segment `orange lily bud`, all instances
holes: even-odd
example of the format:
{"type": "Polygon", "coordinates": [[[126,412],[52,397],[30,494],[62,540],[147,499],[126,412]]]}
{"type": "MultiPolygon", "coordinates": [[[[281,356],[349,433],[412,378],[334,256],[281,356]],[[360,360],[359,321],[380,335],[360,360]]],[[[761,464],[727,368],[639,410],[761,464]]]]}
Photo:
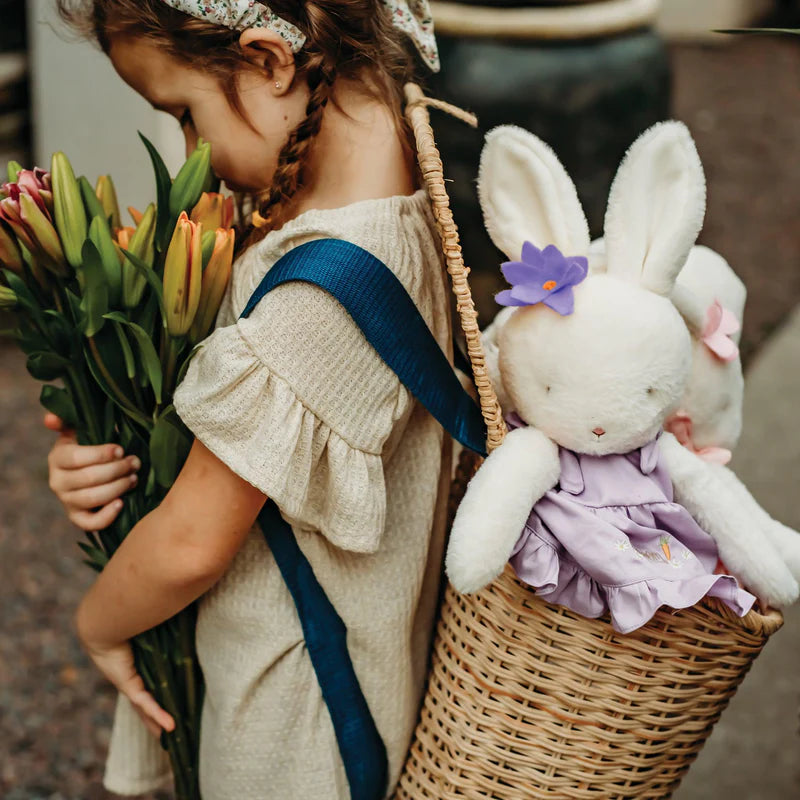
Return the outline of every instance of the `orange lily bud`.
{"type": "Polygon", "coordinates": [[[140,225],[141,221],[143,217],[143,213],[139,211],[135,208],[130,205],[127,209],[133,220],[136,226],[140,225]]]}
{"type": "Polygon", "coordinates": [[[110,226],[113,230],[122,226],[121,217],[115,187],[112,179],[109,175],[99,176],[95,191],[96,195],[102,206],[106,219],[110,219],[110,226]]]}
{"type": "Polygon", "coordinates": [[[221,228],[216,231],[215,246],[210,259],[203,273],[200,303],[193,323],[189,333],[189,341],[194,344],[207,336],[211,329],[215,320],[231,275],[235,241],[235,231],[228,229],[221,228]]]}
{"type": "Polygon", "coordinates": [[[130,226],[126,226],[116,230],[115,234],[116,242],[120,248],[130,250],[130,241],[136,229],[130,226]]]}
{"type": "Polygon", "coordinates": [[[202,224],[206,231],[215,230],[219,228],[231,228],[234,209],[232,197],[225,197],[218,193],[203,193],[191,213],[190,220],[202,224]]]}
{"type": "Polygon", "coordinates": [[[185,211],[180,214],[166,255],[164,271],[164,300],[167,319],[167,330],[173,336],[182,336],[188,332],[194,320],[200,302],[202,279],[202,225],[192,222],[185,211]]]}

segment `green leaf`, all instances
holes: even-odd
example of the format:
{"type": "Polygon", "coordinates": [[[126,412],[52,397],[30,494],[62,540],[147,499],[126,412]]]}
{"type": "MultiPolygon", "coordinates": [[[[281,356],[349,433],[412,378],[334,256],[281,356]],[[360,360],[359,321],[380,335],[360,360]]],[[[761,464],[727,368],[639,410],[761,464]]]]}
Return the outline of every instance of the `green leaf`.
{"type": "Polygon", "coordinates": [[[191,361],[193,357],[199,350],[202,346],[202,341],[193,347],[179,368],[176,380],[175,385],[179,386],[185,376],[191,361]]]}
{"type": "Polygon", "coordinates": [[[105,212],[100,201],[97,197],[95,190],[85,176],[80,176],[78,180],[82,198],[87,211],[87,216],[89,220],[98,217],[105,219],[105,212]]]}
{"type": "Polygon", "coordinates": [[[71,361],[56,354],[49,352],[37,352],[30,355],[27,361],[26,367],[30,375],[37,380],[44,381],[51,381],[64,376],[72,365],[71,361]]]}
{"type": "Polygon", "coordinates": [[[40,400],[41,405],[47,410],[59,417],[68,427],[75,428],[78,423],[78,415],[73,401],[69,393],[65,389],[46,384],[42,389],[40,400]]]}
{"type": "Polygon", "coordinates": [[[209,230],[204,232],[201,239],[202,257],[202,261],[203,269],[205,269],[209,262],[213,253],[216,242],[216,231],[209,230]]]}
{"type": "Polygon", "coordinates": [[[108,285],[101,257],[93,242],[87,240],[84,244],[82,250],[82,265],[81,269],[84,277],[84,291],[81,303],[81,309],[83,316],[83,333],[87,336],[94,336],[103,327],[104,321],[103,315],[109,311],[109,294],[108,285]]]}
{"type": "Polygon", "coordinates": [[[103,551],[84,542],[78,542],[78,545],[84,553],[88,556],[91,561],[90,566],[95,566],[101,570],[107,563],[109,559],[103,551]]]}
{"type": "Polygon", "coordinates": [[[146,429],[150,429],[150,421],[140,412],[131,405],[127,405],[120,400],[113,391],[95,362],[90,352],[85,349],[85,354],[86,362],[93,378],[99,388],[116,407],[133,420],[146,429]]]}
{"type": "Polygon", "coordinates": [[[162,320],[166,319],[166,314],[163,299],[163,284],[154,270],[143,261],[129,251],[124,249],[121,251],[128,259],[131,265],[144,276],[157,298],[162,315],[162,320]]]}
{"type": "Polygon", "coordinates": [[[38,317],[41,309],[40,305],[35,296],[31,291],[26,284],[16,273],[6,269],[2,269],[2,273],[8,287],[14,291],[17,297],[17,301],[20,307],[38,317]]]}
{"type": "Polygon", "coordinates": [[[92,219],[89,231],[89,238],[98,250],[105,273],[108,287],[109,305],[119,305],[122,291],[122,265],[106,219],[102,216],[97,216],[92,219]]]}
{"type": "Polygon", "coordinates": [[[44,313],[47,325],[47,330],[52,343],[54,352],[67,358],[72,355],[74,337],[72,329],[62,313],[53,309],[47,309],[44,313]]]}
{"type": "Polygon", "coordinates": [[[116,404],[106,399],[103,412],[103,427],[104,441],[108,442],[114,440],[114,436],[117,425],[115,410],[116,404]]]}
{"type": "MultiPolygon", "coordinates": [[[[122,351],[126,369],[126,373],[129,379],[133,380],[136,375],[136,366],[133,351],[122,326],[119,322],[115,322],[114,327],[122,351]]],[[[109,315],[105,315],[107,319],[109,315]]]]}
{"type": "Polygon", "coordinates": [[[139,136],[150,155],[155,175],[157,195],[157,218],[155,242],[157,250],[163,252],[166,246],[166,239],[170,215],[169,206],[169,198],[172,185],[172,180],[166,165],[155,147],[140,131],[139,136]]]}
{"type": "Polygon", "coordinates": [[[185,461],[192,444],[191,437],[186,434],[173,406],[168,406],[156,422],[151,435],[150,444],[150,456],[157,483],[164,488],[168,488],[173,484],[185,461]]]}
{"type": "Polygon", "coordinates": [[[144,368],[156,396],[156,400],[159,405],[162,401],[162,391],[163,381],[162,366],[153,342],[144,329],[129,320],[120,312],[107,313],[106,318],[127,326],[135,337],[144,368]]]}
{"type": "Polygon", "coordinates": [[[19,322],[19,330],[21,334],[19,341],[20,348],[27,356],[37,352],[47,352],[51,350],[50,344],[47,338],[41,333],[39,328],[32,323],[29,319],[22,318],[19,322]]]}

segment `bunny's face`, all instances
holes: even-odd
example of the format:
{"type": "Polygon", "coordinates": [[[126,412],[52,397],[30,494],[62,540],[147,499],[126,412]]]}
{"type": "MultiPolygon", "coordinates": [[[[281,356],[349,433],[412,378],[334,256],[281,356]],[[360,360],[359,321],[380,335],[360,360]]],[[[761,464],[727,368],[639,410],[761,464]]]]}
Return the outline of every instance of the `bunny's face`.
{"type": "Polygon", "coordinates": [[[513,406],[527,423],[535,426],[560,445],[574,451],[596,455],[630,452],[655,438],[668,415],[675,410],[684,391],[691,358],[690,335],[670,300],[613,277],[599,275],[590,277],[574,289],[575,309],[572,315],[562,316],[542,305],[520,308],[512,315],[499,334],[499,365],[502,382],[513,406]]]}

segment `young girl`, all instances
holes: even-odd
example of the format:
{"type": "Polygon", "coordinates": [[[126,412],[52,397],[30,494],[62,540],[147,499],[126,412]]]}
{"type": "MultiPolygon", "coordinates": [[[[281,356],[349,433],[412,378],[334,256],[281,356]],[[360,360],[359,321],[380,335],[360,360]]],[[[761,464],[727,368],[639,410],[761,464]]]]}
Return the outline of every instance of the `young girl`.
{"type": "MultiPolygon", "coordinates": [[[[199,136],[212,143],[213,169],[231,188],[263,197],[253,242],[237,263],[213,333],[196,355],[174,398],[177,412],[197,438],[184,468],[161,506],[136,525],[86,596],[76,614],[77,633],[96,664],[121,692],[105,781],[114,792],[134,794],[153,789],[167,778],[166,763],[154,735],[174,725],[136,676],[128,640],[201,597],[195,642],[206,685],[201,734],[200,781],[203,800],[247,800],[349,797],[347,777],[292,599],[255,520],[267,497],[276,503],[348,631],[347,643],[354,668],[389,757],[389,794],[398,777],[414,727],[423,688],[442,557],[448,458],[443,430],[398,381],[335,299],[307,283],[288,283],[267,294],[249,318],[238,319],[248,299],[269,268],[292,247],[319,238],[347,239],[379,257],[403,283],[443,350],[450,346],[449,309],[429,199],[418,185],[410,141],[400,113],[401,87],[411,72],[407,35],[431,67],[437,66],[427,0],[270,0],[270,6],[245,0],[95,0],[86,4],[61,1],[61,12],[95,36],[124,80],[156,107],[176,116],[191,150],[199,136]]],[[[75,523],[91,531],[107,526],[122,506],[118,496],[136,481],[136,465],[112,445],[82,447],[64,430],[50,456],[51,485],[75,523]]]]}

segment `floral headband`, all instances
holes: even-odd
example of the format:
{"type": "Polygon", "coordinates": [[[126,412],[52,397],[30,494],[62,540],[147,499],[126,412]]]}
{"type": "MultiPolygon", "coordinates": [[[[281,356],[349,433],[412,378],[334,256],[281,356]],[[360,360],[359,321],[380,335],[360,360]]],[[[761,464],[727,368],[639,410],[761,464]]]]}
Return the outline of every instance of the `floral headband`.
{"type": "MultiPolygon", "coordinates": [[[[306,36],[296,26],[280,17],[265,4],[251,0],[163,0],[170,6],[193,17],[236,30],[261,27],[274,31],[284,39],[293,53],[299,53],[306,41],[306,36]]],[[[438,72],[440,67],[438,52],[433,29],[433,21],[430,11],[429,0],[380,0],[390,12],[394,26],[411,38],[425,63],[433,72],[438,72]]]]}

